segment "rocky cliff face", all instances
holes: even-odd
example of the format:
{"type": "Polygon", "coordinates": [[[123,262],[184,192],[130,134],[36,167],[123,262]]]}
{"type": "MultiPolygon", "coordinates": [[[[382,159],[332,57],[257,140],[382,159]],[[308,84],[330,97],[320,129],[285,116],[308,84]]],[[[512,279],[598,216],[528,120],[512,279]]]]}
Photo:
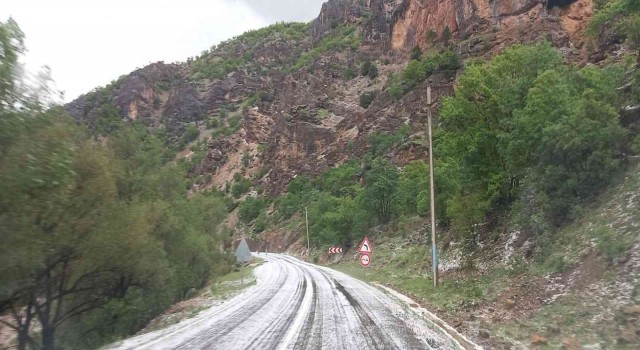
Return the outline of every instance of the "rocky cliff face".
{"type": "Polygon", "coordinates": [[[582,47],[582,35],[590,17],[593,13],[593,0],[405,0],[397,7],[393,18],[391,47],[397,50],[408,50],[419,44],[423,49],[432,46],[434,41],[442,38],[447,28],[453,36],[460,40],[460,48],[463,53],[472,55],[497,51],[515,42],[530,42],[544,37],[560,47],[582,47]]]}
{"type": "MultiPolygon", "coordinates": [[[[405,64],[408,51],[417,45],[426,50],[441,44],[446,31],[451,33],[450,46],[464,57],[490,55],[513,43],[547,39],[562,50],[568,60],[583,61],[587,58],[581,34],[592,13],[592,0],[329,0],[323,6],[318,18],[307,27],[281,28],[240,37],[222,44],[207,54],[182,64],[157,63],[136,71],[103,88],[81,97],[66,106],[71,115],[92,125],[101,115],[101,107],[107,104],[114,106],[125,120],[142,122],[153,128],[165,128],[172,142],[177,142],[189,124],[211,133],[206,156],[191,172],[193,177],[211,175],[209,182],[196,188],[216,187],[222,189],[235,173],[250,177],[270,193],[280,193],[292,178],[300,174],[314,175],[365,152],[369,135],[375,131],[392,132],[404,124],[412,126],[414,142],[388,156],[398,164],[425,155],[427,151],[420,141],[424,128],[424,86],[420,86],[398,100],[391,99],[387,91],[389,76],[400,71],[405,64]],[[354,26],[362,42],[358,47],[337,44],[336,34],[347,25],[354,26]],[[372,60],[381,70],[376,78],[357,76],[361,63],[372,60]],[[368,108],[360,107],[359,98],[365,92],[377,96],[368,108]],[[239,127],[233,129],[228,114],[240,119],[239,127]],[[221,132],[220,127],[212,126],[211,120],[228,128],[221,132]]],[[[434,76],[431,83],[440,86],[434,94],[451,94],[453,82],[450,76],[434,76]]]]}

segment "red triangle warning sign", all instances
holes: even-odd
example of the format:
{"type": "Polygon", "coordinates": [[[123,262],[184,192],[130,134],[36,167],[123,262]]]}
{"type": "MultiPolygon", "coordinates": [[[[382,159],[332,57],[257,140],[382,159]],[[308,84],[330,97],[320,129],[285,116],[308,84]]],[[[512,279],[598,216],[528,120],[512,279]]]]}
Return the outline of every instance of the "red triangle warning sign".
{"type": "Polygon", "coordinates": [[[362,254],[371,254],[373,250],[373,248],[368,238],[368,237],[365,236],[359,247],[358,252],[362,254]]]}

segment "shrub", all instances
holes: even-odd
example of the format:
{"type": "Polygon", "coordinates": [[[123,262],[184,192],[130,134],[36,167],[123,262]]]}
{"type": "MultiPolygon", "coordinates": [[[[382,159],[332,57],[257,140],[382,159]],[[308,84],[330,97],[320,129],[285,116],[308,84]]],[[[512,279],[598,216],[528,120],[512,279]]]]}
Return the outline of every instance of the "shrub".
{"type": "Polygon", "coordinates": [[[253,158],[253,157],[249,152],[245,151],[243,154],[242,159],[242,163],[243,167],[247,167],[253,158]]]}
{"type": "Polygon", "coordinates": [[[345,80],[350,80],[356,77],[357,75],[354,69],[350,67],[346,67],[348,68],[345,68],[342,75],[345,80]]]}
{"type": "Polygon", "coordinates": [[[412,60],[405,68],[402,76],[403,80],[409,87],[413,88],[420,83],[425,80],[426,76],[425,72],[422,68],[420,62],[416,60],[412,60]]]}
{"type": "Polygon", "coordinates": [[[199,129],[195,126],[193,125],[189,125],[185,133],[183,134],[182,138],[183,144],[187,144],[197,139],[200,133],[199,129]]]}
{"type": "Polygon", "coordinates": [[[220,126],[220,122],[218,118],[212,117],[207,120],[207,128],[209,129],[216,128],[220,126]]]}
{"type": "Polygon", "coordinates": [[[419,46],[416,45],[411,51],[410,55],[410,59],[413,60],[420,60],[422,55],[422,51],[419,46]]]}
{"type": "Polygon", "coordinates": [[[401,83],[399,82],[393,82],[388,89],[388,92],[390,96],[391,97],[395,100],[399,99],[404,93],[404,89],[401,83]]]}
{"type": "Polygon", "coordinates": [[[258,216],[255,222],[253,230],[255,233],[259,233],[263,231],[268,227],[269,223],[269,222],[268,218],[265,212],[261,212],[258,216]]]}
{"type": "Polygon", "coordinates": [[[235,115],[229,118],[229,123],[230,133],[233,133],[239,130],[240,129],[242,116],[240,115],[235,115]]]}
{"type": "Polygon", "coordinates": [[[362,64],[360,72],[362,76],[366,76],[372,79],[376,78],[378,75],[378,69],[375,64],[370,61],[366,61],[362,64]]]}
{"type": "Polygon", "coordinates": [[[257,97],[260,101],[267,102],[273,102],[275,101],[275,97],[271,94],[265,91],[260,91],[257,93],[257,97]]]}
{"type": "Polygon", "coordinates": [[[446,26],[443,32],[442,37],[444,44],[447,48],[449,45],[449,40],[451,39],[452,33],[449,27],[450,26],[446,26]]]}
{"type": "Polygon", "coordinates": [[[375,92],[366,92],[360,95],[360,106],[364,108],[368,108],[371,104],[375,98],[377,94],[377,92],[373,91],[375,92]]]}
{"type": "Polygon", "coordinates": [[[231,189],[232,194],[234,198],[238,198],[249,190],[251,186],[251,182],[250,180],[246,178],[242,178],[239,182],[234,183],[231,189]]]}
{"type": "Polygon", "coordinates": [[[245,223],[249,223],[258,217],[265,208],[267,203],[266,200],[259,198],[248,198],[239,205],[239,217],[241,221],[245,223]]]}
{"type": "Polygon", "coordinates": [[[437,70],[456,70],[462,67],[462,63],[460,58],[453,50],[448,50],[438,55],[438,61],[437,70]]]}

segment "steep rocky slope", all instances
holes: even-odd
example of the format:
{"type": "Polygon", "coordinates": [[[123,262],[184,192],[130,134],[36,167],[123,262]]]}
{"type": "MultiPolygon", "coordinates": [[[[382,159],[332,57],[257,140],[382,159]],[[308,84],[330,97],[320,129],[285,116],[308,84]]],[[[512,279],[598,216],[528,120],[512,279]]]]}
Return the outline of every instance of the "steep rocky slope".
{"type": "MultiPolygon", "coordinates": [[[[189,171],[193,191],[215,189],[227,192],[244,178],[250,188],[234,198],[282,195],[293,178],[304,175],[313,177],[352,159],[363,159],[369,148],[369,137],[377,132],[393,133],[408,125],[409,135],[383,157],[400,167],[415,159],[426,159],[429,151],[425,143],[426,87],[432,85],[436,119],[442,97],[453,94],[458,71],[440,71],[397,95],[392,89],[418,47],[427,56],[451,49],[466,61],[491,57],[514,44],[546,40],[559,49],[565,61],[576,65],[605,62],[607,56],[618,57],[622,46],[620,40],[609,36],[597,44],[588,40],[584,33],[594,12],[594,0],[329,0],[324,4],[318,18],[309,24],[279,24],[234,38],[187,62],[178,64],[157,63],[138,70],[67,105],[68,113],[92,126],[105,115],[105,106],[112,106],[126,122],[136,121],[166,133],[170,143],[184,148],[183,135],[194,125],[202,132],[203,143],[196,142],[182,152],[194,160],[189,171]],[[369,61],[377,68],[374,75],[362,68],[369,61]],[[362,97],[370,97],[370,103],[363,103],[362,97]]],[[[612,239],[591,226],[597,224],[604,227],[630,214],[616,206],[614,214],[599,217],[617,203],[628,203],[627,209],[635,208],[633,190],[626,189],[589,210],[596,219],[565,228],[546,263],[527,267],[534,241],[520,232],[506,230],[503,217],[488,218],[490,228],[481,228],[478,266],[470,272],[461,270],[462,243],[447,237],[443,243],[442,267],[449,283],[440,291],[425,291],[429,269],[424,233],[428,224],[418,216],[376,228],[372,235],[388,236],[375,263],[378,280],[428,299],[432,307],[459,329],[491,348],[527,347],[534,345],[572,348],[622,337],[624,344],[638,344],[638,338],[630,329],[637,325],[638,308],[624,310],[636,297],[628,294],[629,277],[637,284],[637,244],[619,261],[610,261],[593,247],[612,239]],[[601,339],[590,333],[596,322],[606,322],[601,339]],[[623,300],[613,304],[602,303],[607,298],[623,300]],[[402,230],[408,237],[392,236],[402,230]],[[588,303],[581,303],[583,294],[588,297],[588,303]]],[[[252,249],[305,253],[304,218],[295,216],[288,222],[267,228],[249,241],[252,249]]],[[[243,229],[237,209],[225,220],[228,227],[243,229]]],[[[630,131],[640,115],[623,115],[623,123],[630,131]]],[[[631,241],[636,235],[626,229],[627,222],[622,236],[631,241]]],[[[270,202],[265,214],[272,215],[276,209],[270,202]]],[[[320,262],[328,262],[326,254],[319,255],[320,262]]]]}
{"type": "MultiPolygon", "coordinates": [[[[236,172],[255,177],[254,185],[262,184],[271,193],[280,193],[291,179],[299,174],[314,175],[365,151],[367,135],[375,131],[391,132],[408,122],[418,138],[422,138],[424,111],[424,84],[397,100],[388,97],[389,77],[401,70],[409,51],[417,45],[425,50],[441,49],[445,40],[464,58],[490,55],[513,43],[547,39],[564,52],[567,60],[583,62],[590,58],[581,34],[592,11],[592,0],[563,1],[523,0],[413,0],[395,1],[391,0],[345,1],[331,0],[324,4],[318,18],[309,25],[281,25],[250,33],[221,44],[199,57],[180,64],[156,63],[133,72],[70,103],[66,108],[71,115],[92,125],[101,115],[105,103],[114,106],[124,120],[141,122],[151,127],[165,130],[171,142],[177,143],[190,124],[204,130],[214,125],[230,126],[209,139],[207,153],[201,163],[193,169],[192,176],[212,175],[205,187],[223,188],[236,172]],[[361,63],[372,60],[381,70],[375,79],[357,75],[361,63]],[[376,94],[369,108],[359,106],[358,99],[362,93],[376,94]],[[232,125],[224,118],[230,114],[242,119],[239,125],[232,125]]],[[[417,142],[392,156],[398,164],[426,154],[427,150],[417,142]]],[[[437,85],[436,95],[451,93],[451,75],[433,77],[429,83],[437,85]]]]}

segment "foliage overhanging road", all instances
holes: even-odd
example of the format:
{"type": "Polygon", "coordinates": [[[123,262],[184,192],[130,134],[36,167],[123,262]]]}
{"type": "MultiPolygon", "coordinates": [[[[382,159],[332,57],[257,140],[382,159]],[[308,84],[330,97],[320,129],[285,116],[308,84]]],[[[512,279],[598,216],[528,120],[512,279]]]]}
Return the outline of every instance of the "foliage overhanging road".
{"type": "Polygon", "coordinates": [[[165,329],[135,337],[116,345],[113,349],[314,349],[461,349],[460,345],[443,331],[427,321],[398,299],[372,286],[337,271],[304,262],[289,256],[270,254],[265,259],[266,263],[256,268],[257,285],[251,287],[241,294],[219,306],[213,307],[194,318],[165,329]]]}

